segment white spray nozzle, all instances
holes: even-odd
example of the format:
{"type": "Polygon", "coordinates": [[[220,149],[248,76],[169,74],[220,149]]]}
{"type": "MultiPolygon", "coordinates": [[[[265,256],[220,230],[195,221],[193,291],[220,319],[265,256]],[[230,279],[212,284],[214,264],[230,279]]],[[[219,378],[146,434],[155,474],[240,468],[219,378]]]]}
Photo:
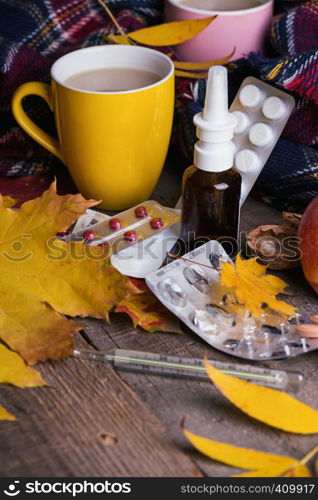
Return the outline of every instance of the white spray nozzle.
{"type": "Polygon", "coordinates": [[[215,121],[224,120],[224,119],[228,113],[228,93],[227,70],[222,66],[210,67],[208,74],[208,78],[206,90],[205,103],[203,113],[203,119],[209,121],[215,121]]]}
{"type": "Polygon", "coordinates": [[[204,110],[194,116],[194,123],[197,127],[196,134],[199,140],[195,145],[194,158],[194,164],[200,169],[210,171],[223,171],[232,167],[233,163],[234,145],[232,141],[234,129],[236,125],[236,117],[228,112],[228,92],[227,71],[225,67],[221,66],[214,66],[209,69],[206,91],[204,110]]]}

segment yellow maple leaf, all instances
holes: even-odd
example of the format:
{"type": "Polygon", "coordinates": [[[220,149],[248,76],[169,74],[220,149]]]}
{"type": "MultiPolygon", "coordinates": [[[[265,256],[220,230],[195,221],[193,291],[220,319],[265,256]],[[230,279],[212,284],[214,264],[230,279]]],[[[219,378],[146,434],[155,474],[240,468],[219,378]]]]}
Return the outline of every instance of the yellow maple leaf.
{"type": "Polygon", "coordinates": [[[73,350],[72,334],[83,327],[74,321],[64,318],[61,314],[72,316],[90,316],[107,320],[109,311],[129,294],[138,292],[129,279],[118,272],[106,258],[107,248],[85,246],[80,242],[66,243],[55,238],[56,233],[67,227],[89,208],[98,202],[91,200],[85,200],[80,194],[60,196],[56,195],[56,187],[54,182],[49,189],[40,197],[23,204],[19,210],[8,208],[0,196],[1,225],[0,230],[0,336],[10,348],[20,353],[25,360],[31,364],[49,357],[55,359],[71,354],[73,350]]]}
{"type": "Polygon", "coordinates": [[[9,384],[22,388],[29,387],[34,387],[46,385],[39,372],[27,366],[20,356],[14,352],[10,351],[7,347],[0,343],[0,383],[9,384]]]}
{"type": "Polygon", "coordinates": [[[7,195],[2,197],[3,203],[6,208],[10,208],[14,206],[17,202],[18,200],[7,195]]]}
{"type": "Polygon", "coordinates": [[[303,403],[283,392],[251,383],[223,373],[206,360],[204,366],[211,380],[221,393],[237,407],[245,413],[254,418],[266,424],[292,433],[307,434],[318,433],[318,411],[303,403]]]}
{"type": "Polygon", "coordinates": [[[186,429],[183,429],[184,435],[197,450],[210,458],[234,467],[245,469],[253,469],[232,477],[278,477],[282,476],[287,477],[311,477],[310,471],[302,462],[294,458],[236,446],[226,443],[212,440],[192,433],[186,429]]]}
{"type": "Polygon", "coordinates": [[[283,292],[288,285],[284,281],[277,277],[272,275],[266,274],[266,266],[259,264],[255,258],[243,260],[238,253],[234,267],[230,262],[223,262],[221,273],[221,285],[228,287],[239,303],[245,306],[251,313],[255,317],[260,317],[264,312],[263,305],[265,302],[271,310],[277,312],[285,318],[292,316],[295,312],[297,308],[283,301],[277,299],[276,295],[283,292]]]}
{"type": "MultiPolygon", "coordinates": [[[[39,372],[27,366],[19,355],[9,350],[7,347],[0,343],[0,383],[15,385],[17,387],[23,388],[30,387],[36,387],[46,385],[39,372]]],[[[12,414],[8,413],[6,409],[0,406],[0,420],[8,420],[15,421],[16,419],[12,414]]]]}
{"type": "Polygon", "coordinates": [[[147,287],[141,294],[128,296],[117,305],[115,311],[127,313],[132,319],[134,326],[138,325],[150,332],[159,331],[164,331],[178,333],[182,333],[179,320],[167,309],[163,306],[147,287]]]}

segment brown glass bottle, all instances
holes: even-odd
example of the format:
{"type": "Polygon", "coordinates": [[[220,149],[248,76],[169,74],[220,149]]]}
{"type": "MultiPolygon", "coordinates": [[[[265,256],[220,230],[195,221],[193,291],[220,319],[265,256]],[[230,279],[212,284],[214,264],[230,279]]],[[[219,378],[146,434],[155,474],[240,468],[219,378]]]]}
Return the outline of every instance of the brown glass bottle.
{"type": "Polygon", "coordinates": [[[186,243],[186,247],[189,251],[209,240],[215,239],[220,242],[228,253],[233,257],[237,252],[238,244],[237,240],[240,208],[241,180],[241,175],[234,170],[230,169],[220,172],[213,172],[201,170],[194,166],[191,166],[185,171],[183,179],[181,228],[181,239],[186,243]]]}

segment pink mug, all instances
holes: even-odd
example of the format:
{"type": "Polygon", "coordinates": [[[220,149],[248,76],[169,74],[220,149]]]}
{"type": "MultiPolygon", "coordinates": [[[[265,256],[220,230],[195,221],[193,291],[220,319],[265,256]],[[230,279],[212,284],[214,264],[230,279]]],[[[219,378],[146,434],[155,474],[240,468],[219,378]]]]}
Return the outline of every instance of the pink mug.
{"type": "Polygon", "coordinates": [[[252,51],[263,52],[265,39],[271,24],[273,13],[273,0],[166,0],[165,18],[168,22],[202,18],[214,15],[218,16],[207,28],[190,40],[175,46],[176,51],[181,60],[188,61],[204,61],[222,58],[230,54],[236,48],[231,60],[237,59],[246,55],[252,51]]]}

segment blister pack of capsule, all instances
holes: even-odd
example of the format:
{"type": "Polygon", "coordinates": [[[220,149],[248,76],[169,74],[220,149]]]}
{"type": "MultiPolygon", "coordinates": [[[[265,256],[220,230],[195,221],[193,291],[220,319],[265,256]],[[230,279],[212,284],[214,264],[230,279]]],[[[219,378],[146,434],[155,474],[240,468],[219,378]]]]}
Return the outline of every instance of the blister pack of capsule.
{"type": "Polygon", "coordinates": [[[271,153],[285,126],[293,110],[295,103],[294,98],[289,94],[253,77],[247,77],[243,82],[229,110],[236,118],[237,122],[234,132],[233,140],[235,144],[236,150],[234,162],[235,167],[240,173],[244,180],[242,187],[241,203],[243,203],[260,173],[271,153]]]}
{"type": "Polygon", "coordinates": [[[86,244],[94,246],[98,245],[107,247],[111,247],[112,254],[121,251],[132,245],[154,236],[178,222],[180,218],[178,214],[165,208],[155,201],[149,200],[141,204],[118,214],[112,217],[92,210],[87,210],[86,214],[79,218],[72,230],[58,234],[65,241],[82,241],[86,244]]]}
{"type": "Polygon", "coordinates": [[[318,340],[302,338],[295,329],[300,322],[307,321],[307,317],[297,314],[289,321],[283,321],[275,327],[264,324],[260,326],[257,320],[252,317],[246,308],[244,314],[237,314],[229,311],[225,304],[220,283],[220,270],[223,262],[232,262],[221,245],[216,241],[211,241],[160,269],[146,278],[146,283],[160,301],[184,323],[200,337],[212,346],[226,353],[250,360],[261,361],[285,358],[300,355],[318,348],[318,340]]]}

